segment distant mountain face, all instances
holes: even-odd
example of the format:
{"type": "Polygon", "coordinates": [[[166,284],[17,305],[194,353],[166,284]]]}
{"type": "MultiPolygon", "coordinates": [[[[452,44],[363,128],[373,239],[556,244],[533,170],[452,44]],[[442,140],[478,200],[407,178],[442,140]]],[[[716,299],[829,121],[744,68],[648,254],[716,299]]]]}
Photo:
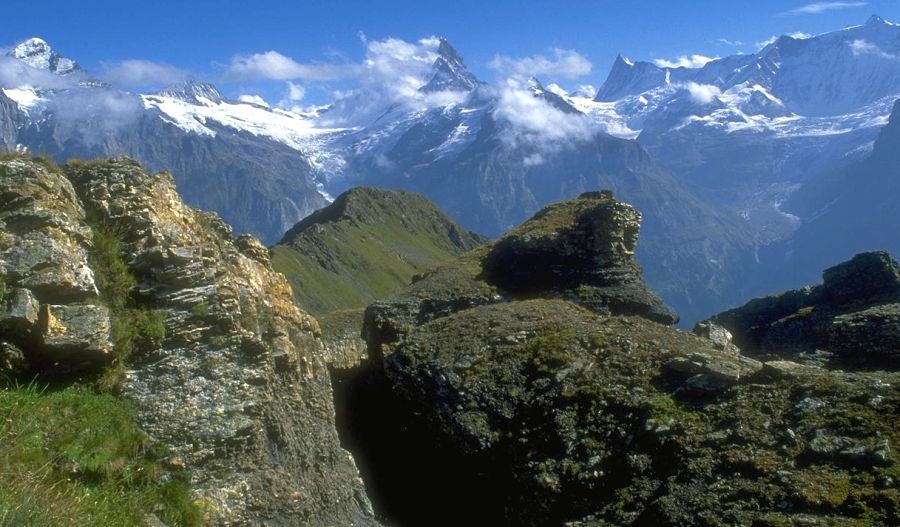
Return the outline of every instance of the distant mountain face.
{"type": "Polygon", "coordinates": [[[29,84],[0,89],[0,142],[6,149],[27,148],[33,152],[48,154],[59,160],[126,155],[138,159],[151,170],[170,170],[186,200],[194,206],[216,211],[239,232],[250,232],[273,244],[297,221],[330,201],[315,179],[309,158],[297,144],[309,135],[310,124],[298,115],[225,99],[211,84],[188,82],[148,95],[129,94],[92,79],[76,62],[60,55],[41,39],[30,39],[11,50],[2,60],[16,60],[29,84]]]}
{"type": "Polygon", "coordinates": [[[594,101],[580,103],[608,124],[609,128],[633,133],[664,167],[704,198],[727,207],[748,219],[762,243],[784,238],[799,225],[798,219],[779,210],[779,205],[796,189],[834,167],[849,164],[864,158],[900,92],[900,26],[874,16],[863,25],[811,37],[782,36],[754,54],[732,56],[712,61],[699,68],[668,68],[618,57],[594,101]]]}
{"type": "Polygon", "coordinates": [[[784,205],[785,209],[806,219],[790,238],[774,244],[761,253],[761,274],[771,277],[774,282],[768,289],[773,292],[780,285],[815,283],[817,278],[815,265],[831,265],[844,260],[857,253],[866,251],[885,250],[896,253],[900,250],[900,214],[896,205],[900,200],[900,101],[894,107],[889,123],[882,129],[870,155],[864,160],[837,171],[795,193],[784,205]]]}
{"type": "Polygon", "coordinates": [[[49,72],[61,82],[5,87],[0,94],[0,141],[7,149],[22,145],[60,157],[129,154],[155,169],[170,169],[189,203],[217,211],[239,231],[251,231],[272,244],[294,223],[349,188],[359,185],[408,189],[426,195],[468,229],[495,236],[528,217],[548,202],[572,197],[584,191],[609,188],[644,213],[644,234],[638,250],[648,281],[688,322],[743,299],[746,277],[757,271],[760,248],[785,241],[808,219],[783,207],[792,194],[828,173],[866,158],[900,90],[900,27],[874,16],[866,24],[809,38],[781,37],[754,54],[720,58],[698,68],[669,68],[619,57],[595,97],[519,77],[494,85],[481,82],[467,68],[461,55],[445,39],[428,39],[430,64],[412,91],[385,95],[363,90],[306,114],[225,98],[212,85],[190,82],[151,94],[131,95],[90,79],[86,72],[45,46],[23,43],[15,60],[26,61],[28,70],[49,72]]]}

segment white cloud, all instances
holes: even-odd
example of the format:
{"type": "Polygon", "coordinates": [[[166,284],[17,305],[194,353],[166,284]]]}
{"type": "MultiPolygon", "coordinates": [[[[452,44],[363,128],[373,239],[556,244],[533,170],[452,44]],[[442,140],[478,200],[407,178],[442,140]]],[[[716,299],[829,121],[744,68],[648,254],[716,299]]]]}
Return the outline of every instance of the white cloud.
{"type": "Polygon", "coordinates": [[[267,52],[244,55],[238,55],[232,58],[226,70],[225,75],[226,80],[293,80],[326,81],[346,78],[354,76],[359,66],[346,64],[306,64],[300,63],[276,51],[272,50],[267,52]]]}
{"type": "Polygon", "coordinates": [[[52,89],[61,88],[67,88],[72,86],[73,82],[70,78],[57,75],[49,71],[31,67],[20,61],[4,55],[0,55],[0,86],[8,88],[12,88],[28,86],[52,89]]]}
{"type": "Polygon", "coordinates": [[[533,153],[523,158],[523,164],[525,167],[538,166],[544,164],[545,160],[543,156],[539,153],[533,153]]]}
{"type": "Polygon", "coordinates": [[[551,56],[537,55],[518,59],[500,55],[496,56],[489,62],[488,66],[499,73],[503,77],[512,77],[525,78],[543,75],[556,78],[567,79],[575,79],[591,73],[592,65],[588,59],[576,51],[555,48],[551,50],[551,56]]]}
{"type": "Polygon", "coordinates": [[[681,67],[688,68],[699,68],[716,59],[697,54],[689,56],[681,56],[674,60],[660,59],[656,59],[653,61],[658,67],[665,68],[677,68],[681,67]]]}
{"type": "MultiPolygon", "coordinates": [[[[813,37],[813,35],[805,32],[798,31],[796,32],[788,33],[786,36],[790,37],[796,40],[803,40],[808,39],[813,37]]],[[[757,50],[760,50],[765,47],[777,41],[779,37],[774,35],[763,41],[759,41],[755,43],[757,50]]]]}
{"type": "Polygon", "coordinates": [[[269,105],[261,96],[257,95],[243,94],[238,96],[238,101],[246,103],[254,104],[268,108],[269,108],[269,105]]]}
{"type": "Polygon", "coordinates": [[[571,95],[584,97],[593,99],[596,95],[598,90],[594,85],[588,84],[581,84],[571,95]]]}
{"type": "Polygon", "coordinates": [[[743,42],[739,40],[731,40],[724,38],[717,38],[716,41],[725,45],[733,47],[740,47],[744,46],[744,42],[743,42]]]}
{"type": "Polygon", "coordinates": [[[297,103],[303,100],[306,95],[306,89],[301,85],[287,80],[286,84],[286,88],[282,99],[277,104],[278,107],[284,109],[302,113],[304,110],[297,103]]]}
{"type": "Polygon", "coordinates": [[[854,1],[831,1],[829,2],[818,2],[807,4],[785,12],[781,15],[800,15],[819,14],[830,11],[868,6],[868,2],[854,1]]]}
{"type": "Polygon", "coordinates": [[[761,49],[771,44],[772,44],[778,40],[778,37],[773,35],[773,36],[769,37],[768,39],[756,42],[755,45],[757,49],[761,49]]]}
{"type": "Polygon", "coordinates": [[[420,90],[430,79],[433,64],[437,58],[440,41],[437,37],[427,37],[414,42],[409,42],[395,38],[373,41],[361,34],[360,38],[366,47],[366,57],[356,69],[357,86],[353,89],[334,92],[335,103],[322,122],[327,126],[355,126],[365,124],[392,105],[399,104],[405,109],[416,111],[463,102],[468,92],[454,91],[424,92],[420,90]]]}
{"type": "Polygon", "coordinates": [[[288,80],[287,85],[288,90],[286,98],[292,101],[298,101],[302,100],[305,96],[306,92],[303,86],[289,81],[288,80]]]}
{"type": "Polygon", "coordinates": [[[508,146],[514,147],[526,144],[549,151],[555,151],[574,141],[584,141],[590,139],[597,131],[594,123],[585,115],[578,113],[566,113],[554,107],[543,99],[537,97],[522,83],[514,79],[509,79],[498,88],[496,105],[493,111],[494,119],[511,124],[506,128],[502,138],[508,146]]]}
{"type": "Polygon", "coordinates": [[[699,104],[709,104],[722,94],[721,90],[717,86],[706,84],[699,84],[695,82],[687,82],[684,86],[688,91],[692,100],[699,104]]]}
{"type": "Polygon", "coordinates": [[[880,58],[894,60],[900,58],[897,54],[886,52],[876,45],[863,40],[859,39],[848,43],[854,56],[867,55],[872,55],[880,58]]]}
{"type": "Polygon", "coordinates": [[[127,88],[154,86],[164,86],[174,84],[186,80],[188,76],[187,72],[174,66],[145,60],[134,59],[115,63],[101,63],[104,71],[101,77],[112,84],[127,88]]]}
{"type": "Polygon", "coordinates": [[[439,40],[435,37],[428,37],[413,43],[394,38],[389,38],[379,41],[367,41],[367,53],[363,65],[363,76],[362,81],[370,86],[374,84],[385,84],[390,91],[396,94],[416,97],[420,88],[427,82],[426,77],[436,59],[439,40]]]}

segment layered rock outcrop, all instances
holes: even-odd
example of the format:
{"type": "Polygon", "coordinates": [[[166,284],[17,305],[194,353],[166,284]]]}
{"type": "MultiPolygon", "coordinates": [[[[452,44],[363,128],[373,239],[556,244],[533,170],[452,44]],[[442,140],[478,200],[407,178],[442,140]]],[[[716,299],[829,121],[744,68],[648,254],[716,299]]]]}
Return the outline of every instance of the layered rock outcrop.
{"type": "Polygon", "coordinates": [[[796,360],[835,361],[856,366],[897,368],[900,364],[900,265],[886,252],[859,253],[850,260],[825,270],[822,284],[753,300],[742,306],[717,315],[710,320],[727,328],[734,334],[736,344],[750,353],[780,356],[796,360]]]}
{"type": "Polygon", "coordinates": [[[71,164],[58,168],[22,158],[0,161],[0,222],[0,274],[5,281],[4,314],[0,316],[0,341],[21,351],[23,366],[35,369],[104,367],[122,363],[121,395],[134,401],[141,427],[166,451],[166,464],[187,472],[193,492],[213,524],[282,525],[377,525],[351,455],[340,447],[335,427],[332,394],[317,322],[294,305],[286,278],[271,270],[266,249],[250,238],[233,239],[229,228],[215,215],[195,210],[183,204],[169,174],[147,174],[138,164],[126,159],[71,164]],[[103,285],[96,279],[98,230],[113,239],[114,256],[133,282],[125,281],[127,297],[108,307],[103,285]],[[152,312],[163,328],[138,343],[127,357],[120,354],[121,334],[115,335],[122,305],[152,312]]]}

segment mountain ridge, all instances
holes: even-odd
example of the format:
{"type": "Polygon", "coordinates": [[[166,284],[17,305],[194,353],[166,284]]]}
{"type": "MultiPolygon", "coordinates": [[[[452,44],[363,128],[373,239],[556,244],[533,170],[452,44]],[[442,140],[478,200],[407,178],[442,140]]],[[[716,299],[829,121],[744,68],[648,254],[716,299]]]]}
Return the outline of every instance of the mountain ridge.
{"type": "Polygon", "coordinates": [[[282,240],[270,249],[274,268],[288,277],[298,304],[317,315],[337,310],[359,309],[408,285],[415,275],[484,243],[486,239],[460,227],[423,196],[405,191],[357,187],[341,194],[329,205],[307,216],[286,233],[282,240]]]}

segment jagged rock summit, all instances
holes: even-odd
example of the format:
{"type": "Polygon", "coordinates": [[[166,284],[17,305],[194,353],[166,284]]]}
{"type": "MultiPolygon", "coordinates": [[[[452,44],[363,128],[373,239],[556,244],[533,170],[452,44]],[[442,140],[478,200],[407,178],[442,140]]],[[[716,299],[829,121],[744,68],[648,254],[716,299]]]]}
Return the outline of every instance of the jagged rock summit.
{"type": "Polygon", "coordinates": [[[166,467],[185,472],[193,495],[213,525],[377,525],[351,455],[340,447],[334,422],[333,398],[317,322],[293,304],[287,279],[271,269],[267,250],[252,237],[233,238],[229,227],[216,216],[184,205],[169,174],[148,174],[135,162],[123,158],[107,161],[73,162],[61,167],[13,155],[0,160],[0,364],[13,367],[1,373],[56,374],[75,369],[82,372],[106,368],[116,379],[121,396],[133,401],[140,427],[163,453],[166,467]]]}
{"type": "Polygon", "coordinates": [[[432,73],[430,79],[419,90],[426,93],[449,90],[460,91],[470,91],[482,84],[468,69],[460,55],[445,38],[440,38],[437,50],[437,57],[432,66],[432,73]]]}

